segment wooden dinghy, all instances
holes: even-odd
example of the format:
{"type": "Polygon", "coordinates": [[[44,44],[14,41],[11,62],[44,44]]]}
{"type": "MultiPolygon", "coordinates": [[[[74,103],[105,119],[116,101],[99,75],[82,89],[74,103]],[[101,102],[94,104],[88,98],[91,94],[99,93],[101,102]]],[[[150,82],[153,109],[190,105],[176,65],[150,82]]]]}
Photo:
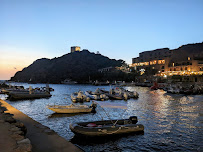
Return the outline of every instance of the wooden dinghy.
{"type": "Polygon", "coordinates": [[[47,108],[57,113],[66,113],[70,114],[81,113],[86,113],[95,112],[96,106],[98,106],[94,103],[92,103],[91,106],[83,105],[76,105],[72,104],[68,105],[48,105],[47,108]]]}
{"type": "Polygon", "coordinates": [[[144,126],[140,124],[136,124],[137,122],[137,117],[135,116],[131,116],[129,119],[113,120],[96,121],[92,122],[84,122],[74,123],[70,124],[70,128],[73,133],[79,136],[94,137],[110,136],[115,135],[129,134],[132,133],[143,132],[144,130],[144,126]]]}

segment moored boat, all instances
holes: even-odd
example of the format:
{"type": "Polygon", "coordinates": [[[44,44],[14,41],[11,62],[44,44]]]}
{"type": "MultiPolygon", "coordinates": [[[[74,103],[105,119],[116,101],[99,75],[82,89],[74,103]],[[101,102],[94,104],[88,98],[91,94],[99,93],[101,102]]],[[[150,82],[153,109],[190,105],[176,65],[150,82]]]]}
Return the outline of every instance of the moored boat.
{"type": "Polygon", "coordinates": [[[113,88],[109,90],[111,91],[108,91],[101,89],[98,88],[95,92],[99,93],[97,94],[101,93],[100,94],[102,93],[109,97],[109,99],[116,100],[126,100],[132,98],[138,98],[139,96],[139,94],[135,91],[129,91],[123,88],[115,87],[117,88],[113,88]]]}
{"type": "Polygon", "coordinates": [[[110,99],[109,98],[108,96],[103,93],[99,94],[94,94],[94,92],[90,91],[86,91],[85,94],[86,96],[93,100],[102,101],[110,99]]]}
{"type": "Polygon", "coordinates": [[[81,136],[92,137],[98,137],[107,136],[118,135],[134,133],[139,132],[143,132],[144,130],[144,126],[141,124],[137,124],[137,118],[136,116],[132,116],[128,119],[112,120],[95,121],[91,122],[85,122],[71,123],[69,126],[72,132],[77,135],[81,136]]]}
{"type": "Polygon", "coordinates": [[[83,101],[88,102],[90,101],[90,98],[85,95],[82,91],[78,91],[80,92],[75,92],[71,94],[71,98],[72,102],[76,103],[77,102],[85,102],[83,101]]]}
{"type": "Polygon", "coordinates": [[[92,91],[85,91],[85,95],[91,99],[92,100],[101,100],[99,95],[93,94],[92,91]]]}
{"type": "Polygon", "coordinates": [[[70,114],[81,113],[86,113],[95,112],[95,108],[98,106],[94,103],[93,102],[90,106],[84,105],[77,105],[73,104],[67,105],[48,105],[47,108],[55,112],[56,113],[66,113],[70,114]]]}
{"type": "Polygon", "coordinates": [[[52,96],[50,93],[46,92],[34,92],[31,94],[28,92],[10,92],[9,95],[9,99],[11,100],[15,100],[28,99],[32,99],[43,98],[47,98],[52,96]]]}

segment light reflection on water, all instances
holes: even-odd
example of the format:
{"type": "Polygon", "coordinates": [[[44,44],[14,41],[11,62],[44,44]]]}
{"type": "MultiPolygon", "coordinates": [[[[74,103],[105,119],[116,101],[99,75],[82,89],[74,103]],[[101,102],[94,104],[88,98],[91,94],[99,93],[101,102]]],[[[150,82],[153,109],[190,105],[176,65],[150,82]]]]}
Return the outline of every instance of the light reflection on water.
{"type": "MultiPolygon", "coordinates": [[[[69,140],[75,136],[69,129],[69,123],[80,121],[92,121],[101,120],[101,118],[108,119],[103,109],[110,115],[111,119],[127,118],[132,115],[138,116],[138,122],[145,126],[145,130],[144,135],[133,135],[99,143],[86,143],[81,142],[77,143],[86,151],[200,151],[201,142],[203,139],[202,131],[203,117],[202,108],[203,96],[199,95],[193,96],[176,95],[168,94],[161,90],[152,91],[147,88],[137,87],[127,87],[125,88],[132,91],[136,90],[140,95],[138,99],[131,99],[127,101],[121,101],[117,100],[111,101],[98,101],[104,108],[97,107],[97,114],[83,114],[71,115],[65,114],[61,115],[55,114],[53,112],[46,108],[46,105],[53,104],[64,104],[71,103],[70,94],[81,89],[83,91],[88,90],[95,91],[98,86],[78,85],[56,85],[52,84],[51,87],[56,90],[52,93],[52,97],[48,99],[29,100],[12,102],[8,101],[9,103],[35,120],[49,127],[57,132],[61,136],[69,140]],[[117,105],[127,107],[127,109],[123,108],[111,108],[117,105]]],[[[32,84],[33,87],[40,87],[46,85],[40,84],[32,84]]],[[[30,84],[17,84],[19,85],[23,85],[28,88],[30,84]]],[[[109,86],[102,86],[102,88],[109,89],[109,86]]]]}

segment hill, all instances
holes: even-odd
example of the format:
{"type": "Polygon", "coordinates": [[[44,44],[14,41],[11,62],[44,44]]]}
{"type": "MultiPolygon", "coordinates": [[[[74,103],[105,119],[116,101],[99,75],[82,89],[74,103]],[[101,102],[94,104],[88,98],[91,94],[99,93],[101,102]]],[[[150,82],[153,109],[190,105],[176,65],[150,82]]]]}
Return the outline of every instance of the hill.
{"type": "Polygon", "coordinates": [[[59,83],[65,79],[69,79],[80,82],[84,82],[88,80],[90,75],[94,75],[94,73],[98,73],[98,69],[109,67],[113,67],[120,66],[122,65],[124,61],[122,60],[109,59],[109,58],[99,54],[91,53],[87,50],[83,50],[85,51],[69,53],[57,58],[49,59],[45,58],[39,59],[35,61],[30,65],[22,70],[23,71],[18,71],[11,79],[11,81],[27,82],[38,83],[59,83]]]}
{"type": "Polygon", "coordinates": [[[178,61],[187,61],[189,56],[190,58],[194,59],[201,60],[203,60],[203,42],[201,43],[190,44],[184,45],[176,49],[172,50],[173,52],[171,59],[171,62],[178,61]]]}

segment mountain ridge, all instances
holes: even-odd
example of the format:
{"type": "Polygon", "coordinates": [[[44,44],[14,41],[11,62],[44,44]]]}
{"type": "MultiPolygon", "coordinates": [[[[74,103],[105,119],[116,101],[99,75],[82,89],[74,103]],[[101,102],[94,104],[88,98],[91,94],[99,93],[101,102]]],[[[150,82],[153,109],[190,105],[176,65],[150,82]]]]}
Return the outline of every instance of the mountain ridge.
{"type": "Polygon", "coordinates": [[[44,83],[59,83],[65,79],[69,79],[77,81],[81,81],[85,80],[91,75],[98,72],[98,69],[100,69],[108,67],[113,67],[120,66],[125,62],[122,60],[109,59],[108,57],[98,54],[92,53],[87,50],[83,50],[85,51],[76,52],[65,54],[60,57],[51,59],[44,58],[38,59],[32,63],[32,64],[25,68],[21,71],[18,71],[11,79],[11,81],[27,82],[44,83]]]}

